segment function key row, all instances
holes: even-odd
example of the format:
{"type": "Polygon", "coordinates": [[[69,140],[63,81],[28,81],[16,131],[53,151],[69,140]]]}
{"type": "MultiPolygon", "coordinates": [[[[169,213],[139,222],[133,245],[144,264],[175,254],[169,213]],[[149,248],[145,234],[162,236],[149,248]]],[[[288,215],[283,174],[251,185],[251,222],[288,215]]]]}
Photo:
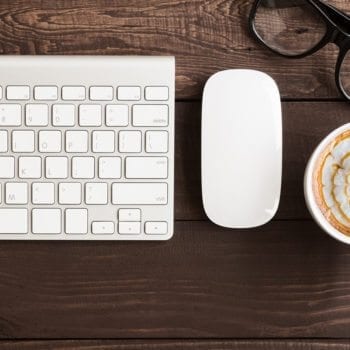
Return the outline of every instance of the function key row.
{"type": "MultiPolygon", "coordinates": [[[[82,101],[88,99],[94,101],[113,101],[115,98],[120,101],[139,101],[143,98],[147,101],[167,101],[169,98],[169,88],[166,86],[150,86],[143,88],[139,86],[118,86],[116,89],[111,86],[92,86],[88,88],[84,86],[63,86],[61,89],[61,95],[59,87],[55,86],[35,86],[33,90],[33,99],[40,101],[55,101],[60,99],[68,101],[82,101]]],[[[0,86],[0,99],[4,97],[8,100],[30,100],[31,96],[31,88],[28,86],[22,85],[24,86],[6,86],[4,95],[3,92],[3,88],[0,86]]]]}

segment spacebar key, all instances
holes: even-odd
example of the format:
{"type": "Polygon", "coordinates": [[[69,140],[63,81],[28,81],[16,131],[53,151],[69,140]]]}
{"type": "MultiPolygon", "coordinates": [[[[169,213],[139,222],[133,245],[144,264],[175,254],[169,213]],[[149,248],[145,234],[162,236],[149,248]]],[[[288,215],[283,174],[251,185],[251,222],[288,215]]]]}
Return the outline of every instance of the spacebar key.
{"type": "Polygon", "coordinates": [[[24,234],[28,232],[28,214],[27,209],[0,209],[0,234],[24,234]]]}
{"type": "Polygon", "coordinates": [[[112,187],[112,203],[115,204],[129,205],[133,204],[154,205],[163,205],[167,204],[168,198],[168,187],[167,183],[114,183],[112,187]]]}

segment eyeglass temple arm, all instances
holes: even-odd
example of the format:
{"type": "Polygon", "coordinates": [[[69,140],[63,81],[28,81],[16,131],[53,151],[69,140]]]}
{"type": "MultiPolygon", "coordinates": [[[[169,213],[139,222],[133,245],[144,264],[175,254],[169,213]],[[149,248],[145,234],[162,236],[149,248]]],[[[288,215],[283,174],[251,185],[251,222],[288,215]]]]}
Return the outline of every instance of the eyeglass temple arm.
{"type": "Polygon", "coordinates": [[[331,5],[332,4],[325,3],[321,0],[311,0],[309,1],[313,3],[325,13],[327,17],[331,20],[337,25],[350,31],[350,16],[331,5]]]}

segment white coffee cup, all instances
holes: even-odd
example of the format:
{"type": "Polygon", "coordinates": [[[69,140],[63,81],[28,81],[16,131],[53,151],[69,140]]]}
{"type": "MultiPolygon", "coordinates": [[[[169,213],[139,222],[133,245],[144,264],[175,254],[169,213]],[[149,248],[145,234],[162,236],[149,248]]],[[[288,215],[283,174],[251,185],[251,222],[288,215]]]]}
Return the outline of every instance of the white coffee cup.
{"type": "Polygon", "coordinates": [[[321,210],[317,204],[313,189],[313,174],[316,163],[321,153],[329,144],[332,141],[340,134],[350,129],[350,122],[338,128],[325,137],[317,147],[311,156],[309,160],[305,171],[304,180],[304,194],[307,206],[312,216],[318,225],[327,233],[334,238],[340,241],[345,243],[350,244],[350,237],[345,235],[330,224],[324,216],[321,211],[321,210]]]}

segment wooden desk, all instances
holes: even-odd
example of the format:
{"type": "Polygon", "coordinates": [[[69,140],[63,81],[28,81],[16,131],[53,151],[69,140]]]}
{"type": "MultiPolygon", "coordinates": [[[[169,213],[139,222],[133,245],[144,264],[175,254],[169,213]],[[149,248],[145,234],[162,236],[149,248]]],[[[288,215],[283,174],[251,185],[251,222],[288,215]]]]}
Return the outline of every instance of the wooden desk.
{"type": "MultiPolygon", "coordinates": [[[[331,44],[311,57],[292,61],[277,57],[258,45],[247,33],[247,17],[252,0],[41,0],[1,0],[0,5],[0,50],[2,54],[124,54],[175,55],[177,60],[176,163],[176,221],[174,238],[166,243],[36,242],[0,242],[0,349],[124,349],[213,349],[267,350],[294,349],[350,349],[350,325],[350,248],[333,240],[321,231],[311,219],[304,205],[302,186],[304,167],[313,148],[331,130],[350,120],[350,105],[341,99],[335,87],[334,72],[337,50],[331,44]],[[261,228],[252,230],[228,230],[217,227],[206,219],[201,202],[200,177],[200,101],[203,85],[211,73],[228,68],[255,68],[271,74],[279,85],[283,96],[284,150],[283,190],[280,209],[274,221],[261,228]]],[[[350,11],[349,0],[337,0],[332,2],[350,11]]]]}

